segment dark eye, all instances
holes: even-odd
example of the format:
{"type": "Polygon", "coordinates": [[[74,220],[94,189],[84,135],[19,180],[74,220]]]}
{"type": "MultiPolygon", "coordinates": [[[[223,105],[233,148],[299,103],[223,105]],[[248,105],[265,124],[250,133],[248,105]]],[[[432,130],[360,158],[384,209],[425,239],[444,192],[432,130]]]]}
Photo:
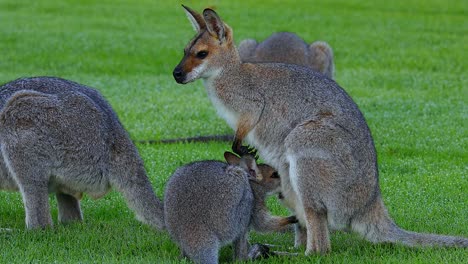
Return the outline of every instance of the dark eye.
{"type": "Polygon", "coordinates": [[[271,176],[271,178],[280,178],[279,174],[277,173],[279,172],[274,172],[271,176]]]}
{"type": "Polygon", "coordinates": [[[207,57],[208,53],[208,51],[199,51],[196,55],[197,58],[199,59],[203,59],[207,57]]]}

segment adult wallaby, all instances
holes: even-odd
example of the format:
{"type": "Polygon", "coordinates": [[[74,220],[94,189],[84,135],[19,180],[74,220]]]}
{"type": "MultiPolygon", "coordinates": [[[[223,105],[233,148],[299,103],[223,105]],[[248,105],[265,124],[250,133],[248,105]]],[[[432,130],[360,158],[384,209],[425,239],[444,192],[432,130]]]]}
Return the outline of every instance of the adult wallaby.
{"type": "MultiPolygon", "coordinates": [[[[260,43],[253,39],[247,39],[242,41],[239,45],[239,53],[242,62],[275,62],[295,64],[309,67],[323,74],[333,80],[334,72],[333,52],[331,47],[326,42],[320,41],[316,41],[309,45],[296,34],[287,32],[280,32],[273,34],[267,39],[260,43]]],[[[167,139],[157,140],[141,140],[140,143],[161,144],[167,144],[185,142],[200,142],[223,141],[231,141],[234,135],[208,135],[206,136],[199,136],[184,138],[167,139]]]]}
{"type": "Polygon", "coordinates": [[[225,158],[229,164],[219,161],[199,161],[178,168],[169,180],[166,186],[164,201],[164,207],[166,228],[170,235],[181,248],[182,255],[188,257],[198,263],[218,263],[218,252],[220,247],[234,241],[234,259],[247,259],[248,251],[248,232],[250,228],[263,232],[285,230],[289,224],[298,222],[295,217],[279,217],[271,216],[265,204],[266,195],[280,191],[281,181],[277,172],[268,165],[261,164],[257,166],[253,157],[248,154],[240,158],[226,151],[225,158]]]}
{"type": "Polygon", "coordinates": [[[50,77],[35,77],[15,80],[0,87],[0,146],[1,150],[0,167],[0,185],[1,189],[19,190],[22,196],[26,213],[26,227],[31,228],[40,228],[52,225],[48,199],[48,193],[55,193],[58,204],[58,218],[60,222],[83,220],[79,200],[84,192],[97,199],[104,195],[113,187],[123,194],[129,207],[135,212],[138,219],[147,224],[160,229],[164,229],[163,204],[155,195],[148,179],[141,159],[136,149],[112,108],[97,90],[67,80],[50,77]]]}
{"type": "Polygon", "coordinates": [[[209,97],[219,113],[236,132],[232,150],[239,154],[246,153],[249,149],[241,145],[244,138],[259,151],[261,157],[279,171],[285,203],[296,213],[301,225],[296,228],[296,245],[306,242],[306,255],[315,252],[324,253],[330,250],[329,228],[343,230],[351,229],[373,242],[397,242],[412,246],[423,245],[458,246],[468,247],[468,238],[413,233],[399,228],[389,216],[383,203],[379,187],[376,152],[370,131],[362,114],[349,95],[334,81],[306,67],[288,64],[262,63],[242,63],[234,43],[232,29],[223,22],[213,10],[205,9],[201,15],[186,7],[186,12],[197,33],[184,50],[184,57],[173,73],[175,80],[183,84],[202,78],[209,97]]]}
{"type": "Polygon", "coordinates": [[[334,75],[333,51],[329,44],[323,41],[316,41],[309,45],[296,34],[288,32],[279,32],[273,34],[263,41],[259,43],[253,39],[245,39],[240,42],[238,50],[242,62],[271,62],[295,64],[309,67],[323,74],[332,80],[334,75]]]}

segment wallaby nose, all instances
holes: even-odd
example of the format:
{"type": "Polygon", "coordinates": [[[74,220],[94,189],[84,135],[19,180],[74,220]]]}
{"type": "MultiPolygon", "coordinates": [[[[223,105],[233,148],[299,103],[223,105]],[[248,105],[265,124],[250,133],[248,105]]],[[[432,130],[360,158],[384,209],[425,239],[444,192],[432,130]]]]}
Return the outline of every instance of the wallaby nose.
{"type": "Polygon", "coordinates": [[[182,83],[184,78],[184,75],[182,69],[180,67],[176,67],[173,72],[174,79],[175,79],[177,83],[182,83]]]}

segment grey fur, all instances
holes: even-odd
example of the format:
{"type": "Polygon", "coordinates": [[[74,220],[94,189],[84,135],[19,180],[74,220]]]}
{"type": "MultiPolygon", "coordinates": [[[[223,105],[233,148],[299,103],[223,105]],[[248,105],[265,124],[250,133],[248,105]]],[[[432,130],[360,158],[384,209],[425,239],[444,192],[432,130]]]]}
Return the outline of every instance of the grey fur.
{"type": "Polygon", "coordinates": [[[253,158],[249,156],[236,161],[231,165],[218,161],[199,161],[178,168],[171,177],[166,186],[164,201],[166,228],[173,240],[180,246],[183,256],[189,257],[197,263],[218,263],[218,251],[221,246],[234,242],[234,259],[247,259],[248,253],[248,232],[250,227],[262,232],[285,230],[290,223],[296,222],[295,217],[284,218],[271,216],[265,204],[266,195],[280,190],[280,179],[271,177],[275,172],[270,166],[264,165],[257,166],[253,158]],[[248,171],[255,172],[258,180],[249,175],[248,171]]]}
{"type": "Polygon", "coordinates": [[[277,32],[279,33],[274,33],[262,42],[258,43],[255,39],[245,39],[240,42],[238,49],[241,61],[246,62],[271,62],[295,64],[309,67],[323,74],[333,80],[334,72],[334,66],[333,51],[329,44],[323,41],[316,41],[311,44],[308,44],[296,34],[289,32],[277,32]]]}
{"type": "Polygon", "coordinates": [[[213,10],[205,9],[203,16],[189,9],[189,15],[223,27],[224,37],[222,41],[202,26],[197,34],[186,47],[184,57],[173,73],[177,83],[187,83],[201,78],[204,82],[208,95],[218,112],[236,132],[232,150],[240,154],[250,151],[241,145],[244,138],[258,150],[261,157],[279,171],[282,181],[282,191],[284,202],[297,216],[301,224],[296,230],[296,245],[306,243],[306,255],[314,252],[323,253],[331,250],[328,228],[342,230],[351,229],[373,242],[386,242],[401,243],[411,246],[449,246],[468,247],[468,238],[413,233],[400,229],[389,216],[383,203],[379,187],[376,151],[370,131],[362,114],[350,96],[334,81],[308,68],[290,64],[268,63],[242,63],[234,44],[232,31],[228,25],[224,24],[213,10]],[[202,59],[195,56],[200,49],[206,49],[209,55],[202,59]]]}
{"type": "Polygon", "coordinates": [[[58,202],[59,222],[79,221],[83,218],[79,201],[83,192],[97,199],[104,195],[113,187],[123,194],[129,207],[133,210],[140,221],[160,229],[164,229],[163,212],[163,204],[155,195],[148,179],[141,159],[136,149],[112,108],[96,90],[67,80],[50,77],[35,77],[15,80],[0,87],[0,146],[1,150],[0,169],[0,185],[1,189],[18,190],[22,193],[26,214],[26,224],[28,228],[40,228],[52,225],[47,193],[55,193],[58,202]]]}

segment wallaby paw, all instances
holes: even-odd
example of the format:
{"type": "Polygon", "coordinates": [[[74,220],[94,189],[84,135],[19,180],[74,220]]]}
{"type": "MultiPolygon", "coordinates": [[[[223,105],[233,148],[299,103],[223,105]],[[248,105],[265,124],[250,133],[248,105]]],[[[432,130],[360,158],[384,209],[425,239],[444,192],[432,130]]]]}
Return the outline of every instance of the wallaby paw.
{"type": "Polygon", "coordinates": [[[269,246],[262,244],[261,244],[258,243],[251,246],[248,254],[248,258],[251,260],[255,260],[259,258],[267,258],[271,256],[270,250],[269,246]]]}
{"type": "Polygon", "coordinates": [[[278,199],[280,200],[284,200],[285,197],[284,196],[282,192],[279,192],[278,195],[278,199]]]}
{"type": "Polygon", "coordinates": [[[266,244],[261,244],[257,243],[257,244],[252,245],[250,249],[248,254],[249,260],[255,260],[261,258],[268,258],[272,256],[298,256],[298,253],[294,253],[279,251],[273,251],[270,249],[278,246],[274,245],[266,244]]]}
{"type": "Polygon", "coordinates": [[[248,146],[243,146],[245,145],[241,146],[238,154],[241,156],[246,155],[250,155],[254,157],[256,161],[260,157],[257,155],[257,151],[254,147],[248,146]]]}
{"type": "Polygon", "coordinates": [[[294,224],[299,222],[296,216],[291,216],[287,217],[288,224],[294,224]]]}

